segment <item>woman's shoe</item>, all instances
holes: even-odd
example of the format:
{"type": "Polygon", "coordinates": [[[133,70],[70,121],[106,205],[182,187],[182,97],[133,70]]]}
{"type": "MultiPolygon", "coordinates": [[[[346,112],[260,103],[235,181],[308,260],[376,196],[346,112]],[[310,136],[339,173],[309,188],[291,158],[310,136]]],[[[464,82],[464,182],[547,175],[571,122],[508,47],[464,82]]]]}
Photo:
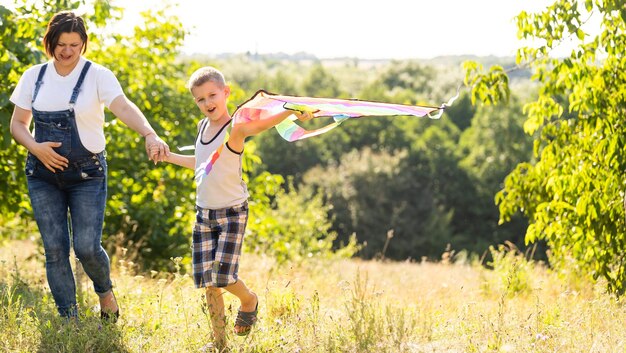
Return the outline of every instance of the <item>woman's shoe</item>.
{"type": "Polygon", "coordinates": [[[119,309],[115,312],[111,313],[105,311],[101,311],[101,320],[106,322],[115,323],[116,323],[118,319],[120,314],[119,309]]]}
{"type": "Polygon", "coordinates": [[[114,313],[109,310],[105,310],[101,308],[101,320],[106,322],[115,323],[116,323],[120,315],[120,311],[119,306],[117,303],[117,301],[113,291],[111,291],[111,295],[113,296],[112,300],[116,303],[117,309],[114,313]]]}

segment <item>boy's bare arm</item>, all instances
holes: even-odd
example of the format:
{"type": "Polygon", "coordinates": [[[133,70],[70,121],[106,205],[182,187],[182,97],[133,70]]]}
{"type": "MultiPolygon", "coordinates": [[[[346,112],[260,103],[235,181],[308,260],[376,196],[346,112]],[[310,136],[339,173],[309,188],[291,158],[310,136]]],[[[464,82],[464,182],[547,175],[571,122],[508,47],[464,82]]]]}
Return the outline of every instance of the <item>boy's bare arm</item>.
{"type": "Polygon", "coordinates": [[[166,162],[191,169],[195,171],[195,156],[191,155],[183,155],[175,153],[170,153],[170,154],[166,156],[165,161],[166,162]]]}
{"type": "Polygon", "coordinates": [[[242,151],[244,142],[246,137],[257,135],[257,134],[275,126],[285,120],[289,115],[294,114],[300,121],[308,121],[313,117],[311,113],[307,112],[301,113],[303,112],[285,110],[268,118],[242,123],[236,123],[233,127],[228,143],[231,148],[237,151],[242,151]]]}

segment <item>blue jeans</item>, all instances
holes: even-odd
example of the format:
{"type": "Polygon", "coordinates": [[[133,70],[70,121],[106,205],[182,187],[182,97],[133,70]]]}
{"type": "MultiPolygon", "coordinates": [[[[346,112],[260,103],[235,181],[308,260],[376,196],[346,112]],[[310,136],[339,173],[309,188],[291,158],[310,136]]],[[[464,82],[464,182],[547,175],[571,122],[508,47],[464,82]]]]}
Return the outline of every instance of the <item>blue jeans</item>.
{"type": "Polygon", "coordinates": [[[74,161],[65,171],[49,172],[34,156],[29,155],[26,165],[29,195],[35,218],[43,240],[46,260],[46,267],[48,282],[60,315],[66,317],[77,315],[76,294],[76,287],[70,261],[70,248],[72,243],[77,258],[94,285],[95,292],[102,296],[106,295],[112,288],[109,257],[101,245],[101,240],[107,191],[106,164],[104,153],[74,161]]]}

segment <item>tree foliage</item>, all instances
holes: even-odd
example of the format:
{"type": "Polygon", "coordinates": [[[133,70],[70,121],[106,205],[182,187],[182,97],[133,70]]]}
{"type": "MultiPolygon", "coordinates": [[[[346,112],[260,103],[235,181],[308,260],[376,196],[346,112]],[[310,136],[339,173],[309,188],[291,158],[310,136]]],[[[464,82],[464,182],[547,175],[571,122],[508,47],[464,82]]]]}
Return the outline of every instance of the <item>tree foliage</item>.
{"type": "Polygon", "coordinates": [[[305,174],[304,183],[315,187],[329,199],[335,220],[333,228],[340,234],[339,239],[345,240],[347,236],[354,233],[358,241],[366,244],[359,255],[369,258],[384,252],[385,257],[396,259],[423,258],[437,259],[447,248],[464,249],[474,253],[481,253],[498,239],[493,239],[496,228],[496,216],[492,214],[491,219],[483,215],[493,196],[482,197],[478,192],[481,184],[472,182],[469,175],[460,165],[461,154],[457,153],[458,130],[452,122],[442,121],[437,124],[420,121],[423,126],[420,132],[406,128],[397,136],[396,143],[404,148],[376,149],[365,147],[342,156],[339,162],[311,169],[305,174]],[[393,232],[393,239],[387,240],[388,232],[393,232]]]}
{"type": "MultiPolygon", "coordinates": [[[[386,249],[385,257],[399,259],[428,257],[435,260],[449,246],[456,250],[465,249],[473,253],[483,254],[490,245],[510,240],[521,247],[524,222],[517,222],[514,227],[498,225],[498,212],[493,200],[496,192],[501,189],[504,177],[520,161],[528,160],[532,150],[531,140],[522,131],[521,100],[514,98],[507,109],[478,109],[472,106],[469,94],[463,93],[460,99],[448,109],[441,120],[420,119],[409,117],[374,117],[345,121],[340,128],[311,139],[289,143],[272,133],[256,137],[259,153],[264,162],[262,169],[274,173],[293,176],[296,185],[311,185],[326,196],[334,220],[332,229],[338,233],[338,241],[346,241],[353,232],[360,243],[368,243],[358,254],[365,257],[377,256],[384,247],[387,232],[392,229],[395,235],[386,249]],[[406,205],[406,209],[395,211],[395,204],[406,205]],[[376,198],[369,198],[372,192],[376,189],[376,198]],[[381,166],[396,168],[388,171],[381,166]]],[[[361,86],[360,99],[414,104],[428,102],[448,91],[455,92],[457,87],[440,78],[442,70],[419,63],[392,61],[367,83],[361,86]],[[422,74],[427,78],[410,78],[415,74],[422,74]],[[436,86],[441,81],[449,90],[436,86]]]]}
{"type": "MultiPolygon", "coordinates": [[[[537,45],[520,48],[516,61],[521,65],[529,65],[533,70],[533,79],[540,83],[539,97],[524,107],[527,116],[524,126],[526,133],[535,134],[534,155],[536,160],[522,163],[506,178],[505,187],[497,196],[502,221],[507,221],[517,212],[524,213],[530,224],[526,233],[526,242],[545,240],[550,248],[552,264],[558,268],[568,266],[572,258],[581,270],[597,278],[602,277],[607,280],[609,290],[622,294],[626,289],[626,237],[623,206],[626,162],[624,155],[626,128],[626,59],[623,54],[626,49],[626,9],[622,0],[587,1],[558,0],[541,12],[534,14],[523,12],[517,18],[520,38],[536,40],[537,45]],[[576,44],[566,57],[555,58],[550,55],[563,41],[572,41],[576,44]],[[598,19],[599,26],[587,33],[589,18],[598,19]]],[[[487,101],[498,96],[499,87],[506,86],[506,81],[498,81],[494,86],[476,84],[473,89],[474,95],[487,101]]],[[[478,82],[489,76],[478,74],[470,78],[467,82],[478,82]]]]}
{"type": "Polygon", "coordinates": [[[3,197],[3,201],[0,205],[0,213],[10,218],[19,213],[24,202],[21,196],[26,190],[26,184],[21,161],[25,159],[25,151],[18,146],[10,135],[9,124],[14,106],[10,103],[9,98],[22,73],[33,63],[41,62],[46,58],[41,48],[41,39],[45,30],[45,23],[38,20],[43,18],[45,13],[60,9],[50,1],[38,7],[24,1],[19,5],[22,9],[21,13],[14,12],[5,6],[0,5],[0,55],[0,158],[3,162],[0,166],[0,180],[7,181],[0,183],[0,193],[3,197]]]}
{"type": "MultiPolygon", "coordinates": [[[[143,139],[108,112],[106,125],[107,147],[110,161],[109,184],[110,195],[106,215],[105,234],[115,240],[107,242],[137,254],[130,258],[141,258],[144,264],[160,267],[172,266],[169,258],[188,255],[188,234],[193,220],[190,208],[195,199],[192,186],[193,171],[167,164],[153,165],[147,160],[143,139]]],[[[155,129],[175,150],[177,146],[192,144],[195,138],[195,129],[199,114],[195,108],[184,85],[188,72],[176,59],[184,37],[182,23],[176,18],[167,15],[167,9],[142,13],[143,23],[135,27],[132,35],[113,34],[114,41],[101,40],[98,47],[92,50],[89,57],[114,71],[124,89],[126,96],[144,112],[155,129]]]]}
{"type": "MultiPolygon", "coordinates": [[[[202,118],[184,84],[193,70],[210,63],[179,60],[179,49],[183,42],[185,31],[179,19],[170,15],[167,6],[142,13],[142,21],[135,26],[131,34],[124,35],[107,31],[106,26],[123,17],[123,8],[111,6],[108,1],[51,1],[33,3],[26,1],[14,11],[0,6],[0,29],[2,36],[2,86],[0,93],[0,125],[2,129],[0,156],[6,161],[0,169],[0,177],[9,182],[0,186],[5,203],[0,204],[0,210],[6,218],[16,213],[30,212],[25,179],[21,171],[26,151],[15,143],[9,133],[8,125],[13,107],[8,99],[24,69],[45,60],[40,43],[51,13],[67,9],[75,9],[82,5],[91,7],[86,18],[90,39],[86,57],[112,70],[122,85],[125,95],[143,111],[154,128],[173,148],[195,143],[197,122],[202,118]]],[[[189,243],[194,214],[195,195],[193,171],[168,164],[153,165],[147,159],[142,138],[106,110],[105,132],[107,143],[109,174],[108,186],[109,190],[103,235],[105,246],[114,254],[120,251],[143,268],[173,269],[172,257],[182,257],[184,263],[190,262],[189,243]]],[[[296,196],[281,191],[284,178],[258,170],[262,162],[256,154],[255,141],[248,141],[244,155],[244,170],[253,177],[244,176],[251,192],[251,218],[264,221],[249,224],[247,245],[249,249],[267,252],[284,261],[310,256],[330,256],[332,243],[336,234],[327,232],[328,214],[317,196],[305,194],[296,196]],[[297,214],[312,221],[299,224],[293,204],[296,200],[312,205],[297,214]]],[[[229,110],[233,111],[249,95],[235,82],[231,82],[229,110]]],[[[276,74],[276,82],[288,82],[288,78],[276,74]]],[[[351,251],[347,248],[339,256],[351,256],[351,251]]]]}
{"type": "Polygon", "coordinates": [[[393,154],[385,153],[376,153],[369,149],[365,149],[359,152],[354,150],[341,158],[340,164],[323,168],[313,168],[305,177],[306,184],[316,187],[329,201],[333,208],[335,219],[335,228],[343,241],[347,241],[349,236],[354,234],[359,242],[365,245],[359,255],[370,258],[381,254],[394,259],[405,259],[413,257],[417,254],[440,254],[444,249],[451,236],[450,221],[451,213],[437,203],[435,192],[429,188],[429,179],[426,173],[417,171],[429,168],[426,163],[415,163],[409,159],[406,151],[393,154]],[[386,248],[388,234],[394,235],[386,248]],[[413,165],[412,171],[407,171],[408,165],[413,165]]]}
{"type": "MultiPolygon", "coordinates": [[[[25,189],[26,182],[21,171],[26,151],[15,143],[9,134],[8,123],[13,106],[8,98],[21,74],[27,67],[45,61],[40,42],[51,13],[90,5],[93,9],[85,15],[90,38],[86,57],[109,68],[116,74],[126,94],[147,116],[159,134],[167,140],[170,133],[175,137],[173,147],[180,141],[191,142],[195,134],[192,123],[182,118],[193,116],[184,84],[185,70],[174,62],[184,36],[182,25],[177,19],[165,15],[165,9],[143,14],[144,23],[135,27],[134,33],[129,35],[107,34],[103,27],[122,17],[122,9],[112,6],[106,1],[46,1],[37,3],[25,2],[14,11],[2,8],[4,32],[2,38],[12,61],[6,76],[11,81],[2,87],[2,113],[3,143],[9,146],[5,172],[16,177],[9,178],[12,190],[2,190],[8,199],[17,200],[3,205],[10,212],[30,212],[25,189]]],[[[109,195],[106,211],[104,234],[105,244],[114,252],[125,247],[129,258],[140,260],[144,265],[167,266],[172,256],[186,255],[191,216],[187,210],[194,197],[188,181],[193,179],[192,173],[169,166],[155,166],[148,162],[142,139],[136,133],[124,126],[107,111],[105,132],[107,141],[109,172],[109,195]]]]}

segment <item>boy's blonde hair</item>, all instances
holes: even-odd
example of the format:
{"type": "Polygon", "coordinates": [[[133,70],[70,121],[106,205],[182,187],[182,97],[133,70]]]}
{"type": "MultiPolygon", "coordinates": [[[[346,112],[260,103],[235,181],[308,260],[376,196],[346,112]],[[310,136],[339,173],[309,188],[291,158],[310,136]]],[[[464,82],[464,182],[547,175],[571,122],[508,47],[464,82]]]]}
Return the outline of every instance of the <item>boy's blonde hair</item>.
{"type": "Polygon", "coordinates": [[[198,69],[191,75],[189,79],[187,84],[187,88],[191,91],[192,88],[200,86],[207,82],[214,82],[221,85],[221,86],[225,86],[226,84],[223,74],[215,68],[210,66],[206,66],[198,69]]]}

